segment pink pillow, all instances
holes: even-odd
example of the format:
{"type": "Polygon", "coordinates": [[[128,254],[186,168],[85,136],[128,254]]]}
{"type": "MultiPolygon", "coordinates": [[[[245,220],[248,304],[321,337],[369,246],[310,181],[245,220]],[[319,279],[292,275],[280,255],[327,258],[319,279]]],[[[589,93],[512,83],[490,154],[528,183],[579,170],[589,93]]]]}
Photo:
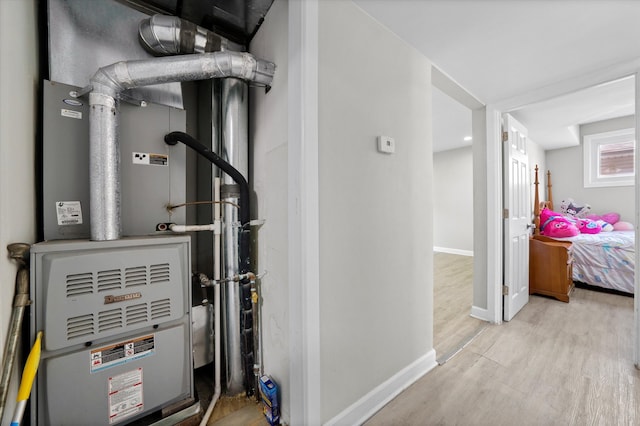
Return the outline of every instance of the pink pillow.
{"type": "Polygon", "coordinates": [[[630,231],[634,230],[634,225],[628,222],[619,221],[614,224],[613,225],[614,230],[619,231],[630,231]]]}
{"type": "Polygon", "coordinates": [[[612,212],[601,215],[601,219],[613,225],[620,221],[620,216],[618,213],[612,212]]]}

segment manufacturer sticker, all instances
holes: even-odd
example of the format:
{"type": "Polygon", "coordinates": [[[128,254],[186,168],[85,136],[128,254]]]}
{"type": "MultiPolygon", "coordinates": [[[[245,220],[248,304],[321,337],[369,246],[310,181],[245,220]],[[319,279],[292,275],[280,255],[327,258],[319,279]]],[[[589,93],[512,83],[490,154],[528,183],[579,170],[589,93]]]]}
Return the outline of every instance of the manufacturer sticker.
{"type": "Polygon", "coordinates": [[[80,111],[71,110],[67,109],[61,109],[61,114],[62,116],[76,119],[82,119],[82,112],[80,111]]]}
{"type": "Polygon", "coordinates": [[[82,213],[80,201],[57,201],[56,206],[57,222],[59,226],[70,225],[78,225],[83,223],[82,217],[82,213]]]}
{"type": "Polygon", "coordinates": [[[92,374],[105,369],[124,364],[128,362],[150,356],[155,353],[155,335],[151,334],[124,341],[107,346],[95,349],[90,352],[90,371],[92,374]]]}
{"type": "Polygon", "coordinates": [[[108,378],[108,394],[109,416],[109,424],[114,424],[119,422],[144,410],[143,391],[143,368],[139,368],[108,378]]]}
{"type": "Polygon", "coordinates": [[[136,152],[132,152],[132,160],[133,164],[149,165],[164,166],[168,166],[168,155],[162,154],[146,153],[136,152]]]}

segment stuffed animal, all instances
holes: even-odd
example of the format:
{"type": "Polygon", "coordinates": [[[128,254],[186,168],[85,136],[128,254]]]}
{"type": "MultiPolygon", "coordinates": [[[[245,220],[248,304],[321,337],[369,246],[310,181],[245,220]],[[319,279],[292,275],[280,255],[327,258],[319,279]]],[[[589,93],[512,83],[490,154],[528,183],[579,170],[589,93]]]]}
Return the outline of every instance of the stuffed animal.
{"type": "Polygon", "coordinates": [[[614,225],[611,224],[601,219],[599,220],[594,221],[599,224],[601,227],[602,232],[610,232],[614,230],[614,225]]]}
{"type": "Polygon", "coordinates": [[[546,208],[544,208],[540,213],[540,231],[542,235],[559,238],[566,237],[570,237],[578,235],[580,232],[574,223],[560,214],[552,211],[546,208]]]}
{"type": "Polygon", "coordinates": [[[596,221],[591,220],[587,218],[577,219],[576,224],[580,232],[584,234],[599,234],[602,230],[602,226],[596,221]]]}
{"type": "Polygon", "coordinates": [[[579,218],[586,218],[589,213],[591,209],[590,205],[586,204],[582,205],[577,204],[573,199],[569,198],[562,201],[560,209],[562,214],[579,218]]]}

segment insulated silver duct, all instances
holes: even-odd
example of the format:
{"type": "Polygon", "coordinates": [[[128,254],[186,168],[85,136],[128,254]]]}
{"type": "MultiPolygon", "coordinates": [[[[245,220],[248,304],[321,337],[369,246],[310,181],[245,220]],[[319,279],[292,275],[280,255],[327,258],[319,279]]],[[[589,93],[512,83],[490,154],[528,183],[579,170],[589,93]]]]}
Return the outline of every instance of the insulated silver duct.
{"type": "Polygon", "coordinates": [[[124,90],[142,86],[171,82],[191,81],[214,78],[233,77],[266,85],[270,84],[275,70],[275,65],[270,62],[258,59],[248,53],[226,51],[220,52],[157,58],[146,60],[119,62],[99,69],[90,80],[90,86],[84,90],[91,92],[89,96],[90,114],[90,192],[91,239],[100,241],[120,239],[121,234],[119,152],[118,129],[118,97],[124,90]]]}
{"type": "Polygon", "coordinates": [[[198,26],[191,22],[182,19],[176,16],[170,16],[158,14],[141,21],[139,25],[139,36],[145,47],[153,53],[159,55],[174,55],[179,54],[202,53],[223,50],[226,46],[227,40],[204,28],[198,26]]]}

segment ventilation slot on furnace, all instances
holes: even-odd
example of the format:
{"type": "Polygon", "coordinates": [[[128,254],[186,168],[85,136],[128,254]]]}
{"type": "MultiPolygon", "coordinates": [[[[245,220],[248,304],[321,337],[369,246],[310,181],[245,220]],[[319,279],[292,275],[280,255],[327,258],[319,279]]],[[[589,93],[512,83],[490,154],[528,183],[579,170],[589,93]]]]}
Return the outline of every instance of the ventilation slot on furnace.
{"type": "Polygon", "coordinates": [[[98,292],[107,291],[113,290],[121,288],[121,271],[118,269],[112,269],[114,270],[100,271],[98,273],[98,292]]]}
{"type": "Polygon", "coordinates": [[[162,299],[164,300],[159,300],[151,302],[151,320],[155,320],[159,318],[167,317],[171,315],[171,306],[169,299],[162,299]]]}
{"type": "Polygon", "coordinates": [[[66,280],[66,296],[69,298],[77,297],[78,296],[93,293],[93,277],[92,273],[81,273],[79,274],[73,274],[67,275],[66,280]]]}
{"type": "Polygon", "coordinates": [[[104,311],[100,312],[98,318],[98,332],[103,332],[112,329],[117,328],[121,328],[123,325],[123,321],[121,309],[112,309],[114,310],[104,311]]]}
{"type": "Polygon", "coordinates": [[[147,271],[146,266],[140,266],[134,267],[126,268],[125,273],[125,287],[130,287],[143,285],[147,285],[147,271]]]}
{"type": "Polygon", "coordinates": [[[148,321],[147,304],[143,303],[126,307],[126,325],[128,326],[148,321]]]}
{"type": "Polygon", "coordinates": [[[80,316],[67,319],[67,339],[72,339],[80,337],[94,334],[94,323],[93,314],[89,314],[80,316]]]}
{"type": "Polygon", "coordinates": [[[170,266],[167,262],[163,264],[150,265],[150,280],[151,284],[166,282],[170,282],[170,266]]]}

